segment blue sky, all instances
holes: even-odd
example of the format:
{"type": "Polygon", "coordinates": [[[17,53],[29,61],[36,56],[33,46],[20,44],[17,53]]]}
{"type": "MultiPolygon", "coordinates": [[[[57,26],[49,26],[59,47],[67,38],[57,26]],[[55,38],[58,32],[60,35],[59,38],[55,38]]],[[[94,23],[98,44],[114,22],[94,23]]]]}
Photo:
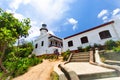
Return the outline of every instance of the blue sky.
{"type": "Polygon", "coordinates": [[[50,33],[55,35],[61,38],[63,38],[71,35],[82,31],[96,26],[102,24],[111,20],[118,19],[120,18],[120,0],[0,0],[0,8],[1,8],[6,11],[12,13],[14,13],[14,16],[20,20],[24,18],[30,18],[32,27],[31,28],[29,31],[29,35],[28,39],[34,39],[35,37],[40,35],[39,29],[41,28],[41,24],[44,23],[46,23],[50,33]]]}

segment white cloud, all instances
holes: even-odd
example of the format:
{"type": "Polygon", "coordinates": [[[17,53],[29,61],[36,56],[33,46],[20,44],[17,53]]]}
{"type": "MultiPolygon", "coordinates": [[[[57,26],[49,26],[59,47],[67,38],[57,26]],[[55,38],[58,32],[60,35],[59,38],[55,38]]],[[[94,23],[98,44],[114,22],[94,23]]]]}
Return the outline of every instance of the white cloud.
{"type": "Polygon", "coordinates": [[[113,20],[120,19],[120,8],[117,8],[111,11],[109,10],[110,11],[106,10],[102,10],[98,15],[98,17],[102,19],[104,21],[102,22],[107,22],[113,20]],[[107,14],[107,15],[106,16],[106,14],[107,14]]]}
{"type": "Polygon", "coordinates": [[[20,20],[24,19],[25,18],[22,14],[18,13],[17,13],[14,11],[7,9],[6,12],[11,13],[12,13],[14,17],[20,20]]]}
{"type": "Polygon", "coordinates": [[[9,5],[9,7],[13,10],[19,9],[18,8],[20,4],[21,4],[22,0],[13,0],[9,5]]]}
{"type": "Polygon", "coordinates": [[[104,20],[109,19],[107,18],[109,17],[105,16],[101,19],[104,20]]]}
{"type": "Polygon", "coordinates": [[[53,35],[55,35],[53,31],[51,31],[47,32],[53,35]]]}
{"type": "Polygon", "coordinates": [[[9,5],[10,8],[14,11],[18,9],[20,5],[20,4],[24,3],[22,4],[26,4],[30,3],[31,0],[12,0],[10,4],[9,5]]]}
{"type": "Polygon", "coordinates": [[[14,17],[20,20],[24,19],[25,18],[22,14],[16,13],[14,13],[14,17]]]}
{"type": "Polygon", "coordinates": [[[73,18],[69,18],[68,21],[70,24],[74,24],[73,25],[78,23],[78,21],[73,18]]]}
{"type": "MultiPolygon", "coordinates": [[[[68,10],[69,12],[70,8],[70,3],[71,5],[74,1],[75,3],[75,0],[12,0],[11,2],[10,0],[9,7],[9,8],[14,15],[15,17],[20,19],[26,17],[27,17],[27,12],[29,16],[29,18],[30,18],[35,20],[35,24],[37,25],[33,25],[32,23],[32,26],[30,30],[29,31],[30,35],[29,37],[39,36],[37,35],[40,34],[38,26],[39,27],[42,24],[39,24],[43,22],[46,23],[48,25],[50,25],[46,27],[50,30],[48,31],[53,34],[53,36],[55,31],[59,31],[60,27],[61,26],[54,26],[57,25],[57,22],[65,18],[65,17],[67,13],[68,10]],[[25,11],[25,13],[24,17],[22,14],[24,14],[22,11],[21,14],[16,11],[19,11],[20,13],[20,9],[19,7],[24,4],[26,6],[25,9],[27,9],[26,3],[27,4],[29,4],[29,9],[30,7],[31,11],[29,10],[30,11],[25,11]],[[33,9],[35,10],[32,10],[33,9]]],[[[74,28],[72,29],[76,29],[76,28],[73,24],[74,28]]],[[[76,22],[76,21],[74,23],[78,24],[76,22]]]]}
{"type": "Polygon", "coordinates": [[[112,14],[113,16],[119,13],[120,11],[120,9],[119,8],[115,8],[117,9],[113,10],[112,14]]]}
{"type": "Polygon", "coordinates": [[[58,20],[62,19],[65,15],[66,13],[70,8],[69,4],[72,3],[73,0],[38,0],[40,1],[36,0],[32,0],[30,3],[40,15],[41,20],[44,22],[48,23],[49,25],[54,23],[58,20]]]}
{"type": "Polygon", "coordinates": [[[64,23],[67,24],[65,23],[70,24],[74,25],[73,26],[72,28],[73,30],[77,29],[77,25],[78,21],[73,18],[70,18],[66,20],[68,21],[64,23]]]}
{"type": "Polygon", "coordinates": [[[77,29],[77,25],[75,25],[77,24],[73,25],[72,29],[74,30],[77,29]]]}
{"type": "Polygon", "coordinates": [[[108,13],[108,10],[104,10],[106,9],[103,10],[99,13],[97,17],[100,18],[108,13]]]}
{"type": "Polygon", "coordinates": [[[39,36],[40,34],[39,27],[34,27],[36,26],[32,27],[31,27],[29,31],[27,32],[29,32],[29,36],[27,38],[28,40],[34,38],[35,36],[39,36]]]}

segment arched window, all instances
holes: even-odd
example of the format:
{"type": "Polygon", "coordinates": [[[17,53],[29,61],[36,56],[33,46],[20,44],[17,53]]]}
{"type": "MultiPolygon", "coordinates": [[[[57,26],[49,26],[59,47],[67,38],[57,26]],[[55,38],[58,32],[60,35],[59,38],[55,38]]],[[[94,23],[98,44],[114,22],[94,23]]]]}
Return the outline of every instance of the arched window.
{"type": "Polygon", "coordinates": [[[69,47],[73,46],[73,41],[68,41],[68,47],[69,47]]]}
{"type": "Polygon", "coordinates": [[[107,30],[100,32],[99,35],[101,39],[104,39],[112,37],[109,31],[110,30],[107,30]]]}
{"type": "Polygon", "coordinates": [[[81,43],[83,43],[81,44],[88,43],[88,39],[87,36],[85,36],[81,38],[81,43]]]}

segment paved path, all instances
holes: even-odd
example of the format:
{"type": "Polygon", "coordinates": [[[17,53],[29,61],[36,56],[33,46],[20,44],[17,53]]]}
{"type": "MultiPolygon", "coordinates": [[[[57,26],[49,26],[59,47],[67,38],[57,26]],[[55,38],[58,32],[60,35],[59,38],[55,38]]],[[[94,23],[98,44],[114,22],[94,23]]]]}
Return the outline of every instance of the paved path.
{"type": "Polygon", "coordinates": [[[54,61],[44,60],[42,63],[35,66],[29,69],[28,72],[27,72],[24,74],[20,76],[13,79],[14,80],[50,80],[50,75],[53,70],[53,67],[57,64],[61,62],[62,61],[54,61]]]}
{"type": "MultiPolygon", "coordinates": [[[[115,70],[102,67],[89,64],[88,62],[71,62],[64,65],[66,66],[66,67],[74,71],[79,75],[90,74],[99,73],[110,72],[114,72],[115,70]]],[[[120,77],[113,77],[109,78],[97,79],[93,79],[96,80],[120,80],[120,77]]]]}
{"type": "Polygon", "coordinates": [[[87,62],[71,62],[65,65],[65,66],[76,72],[76,73],[80,75],[85,74],[99,73],[106,72],[111,72],[116,70],[104,68],[99,66],[92,65],[87,62]]]}

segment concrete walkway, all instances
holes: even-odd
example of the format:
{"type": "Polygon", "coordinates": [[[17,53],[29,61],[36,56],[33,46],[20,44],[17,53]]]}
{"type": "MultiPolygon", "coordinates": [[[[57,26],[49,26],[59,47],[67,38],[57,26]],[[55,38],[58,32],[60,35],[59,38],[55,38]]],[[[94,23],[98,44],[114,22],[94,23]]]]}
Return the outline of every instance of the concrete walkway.
{"type": "MultiPolygon", "coordinates": [[[[71,62],[66,64],[65,63],[65,67],[66,67],[76,72],[78,76],[79,75],[87,75],[101,73],[106,73],[109,72],[107,73],[111,72],[109,73],[114,72],[115,72],[115,70],[102,67],[90,64],[91,63],[85,62],[71,62]]],[[[96,79],[93,80],[120,80],[120,77],[110,77],[110,78],[96,79]]]]}
{"type": "Polygon", "coordinates": [[[76,72],[78,75],[88,74],[99,73],[108,72],[112,72],[116,70],[104,68],[99,66],[92,65],[87,62],[71,62],[65,65],[65,66],[76,72]]]}

